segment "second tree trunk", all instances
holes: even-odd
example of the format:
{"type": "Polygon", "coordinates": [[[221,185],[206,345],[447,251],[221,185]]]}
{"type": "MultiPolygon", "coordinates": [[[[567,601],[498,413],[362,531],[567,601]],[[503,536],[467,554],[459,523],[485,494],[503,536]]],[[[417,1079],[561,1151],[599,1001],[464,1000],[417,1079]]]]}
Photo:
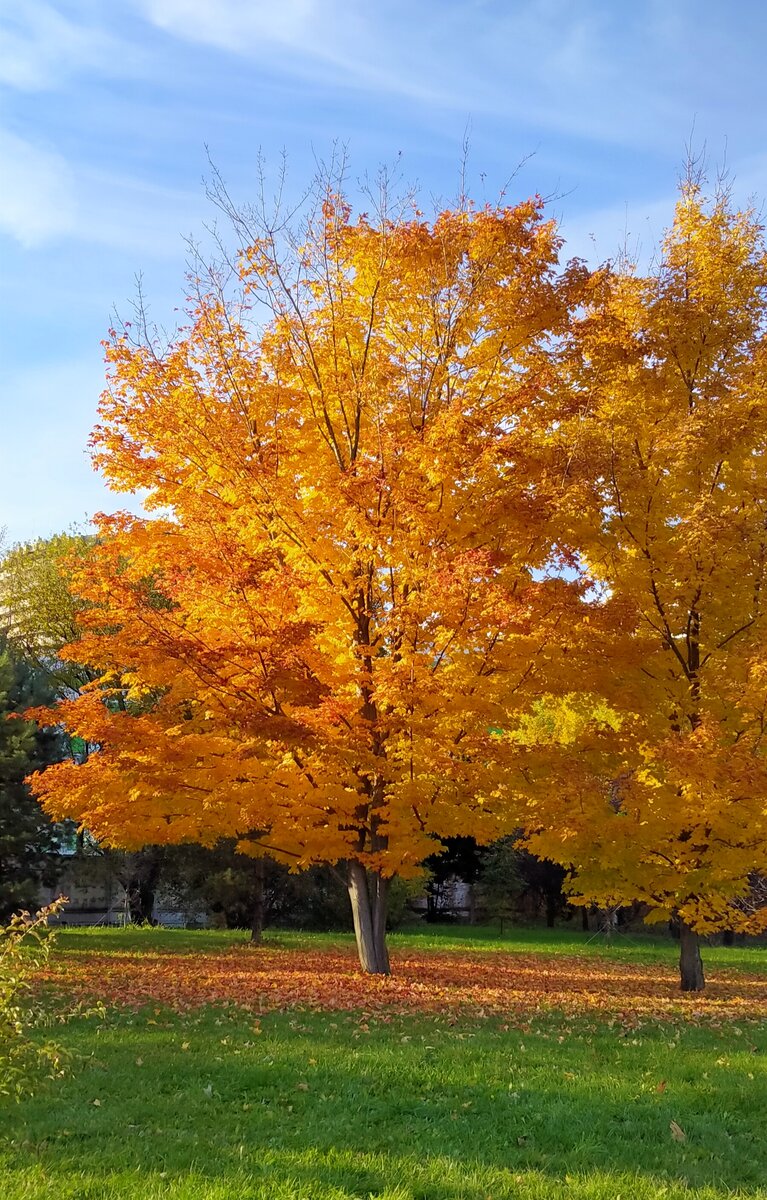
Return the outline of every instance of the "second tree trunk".
{"type": "Polygon", "coordinates": [[[681,919],[679,923],[680,939],[680,985],[682,991],[704,991],[705,981],[700,949],[699,935],[681,919]]]}

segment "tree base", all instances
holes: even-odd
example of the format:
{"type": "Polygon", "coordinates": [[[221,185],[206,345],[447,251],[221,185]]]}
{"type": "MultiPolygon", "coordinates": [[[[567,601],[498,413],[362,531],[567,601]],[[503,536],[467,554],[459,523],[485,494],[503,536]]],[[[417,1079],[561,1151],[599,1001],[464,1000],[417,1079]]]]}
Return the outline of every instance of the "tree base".
{"type": "Polygon", "coordinates": [[[683,992],[702,992],[705,988],[705,980],[700,950],[700,942],[699,935],[689,926],[685,922],[680,920],[679,924],[680,936],[680,987],[683,992]]]}

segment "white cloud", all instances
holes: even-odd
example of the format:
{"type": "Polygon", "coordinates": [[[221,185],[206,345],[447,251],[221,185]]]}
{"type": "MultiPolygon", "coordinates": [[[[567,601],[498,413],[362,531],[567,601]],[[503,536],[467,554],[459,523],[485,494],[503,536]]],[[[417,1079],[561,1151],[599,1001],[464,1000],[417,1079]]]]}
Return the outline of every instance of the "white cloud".
{"type": "Polygon", "coordinates": [[[573,6],[568,0],[520,0],[512,5],[491,0],[448,0],[420,5],[401,0],[374,5],[367,0],[133,0],[152,24],[181,39],[206,44],[289,70],[292,74],[375,90],[387,91],[468,115],[486,114],[604,139],[623,141],[651,125],[658,140],[657,119],[667,102],[663,81],[648,95],[645,59],[666,53],[663,30],[641,25],[641,38],[635,40],[630,29],[616,51],[615,15],[610,8],[573,6]]]}
{"type": "Polygon", "coordinates": [[[115,42],[101,28],[88,22],[86,16],[78,20],[70,19],[44,0],[0,0],[0,83],[23,90],[32,91],[51,88],[67,75],[78,69],[103,67],[105,63],[121,62],[120,57],[115,55],[115,42]]]}
{"type": "Polygon", "coordinates": [[[0,129],[0,232],[12,236],[23,248],[32,250],[61,238],[157,258],[182,258],[182,236],[198,228],[205,211],[202,188],[192,192],[68,162],[60,153],[38,146],[13,133],[0,129]]]}
{"type": "Polygon", "coordinates": [[[12,133],[0,130],[0,230],[10,235],[26,247],[35,247],[55,237],[69,232],[74,228],[76,211],[74,180],[71,170],[64,158],[56,152],[35,145],[12,133]]]}
{"type": "Polygon", "coordinates": [[[760,78],[753,50],[748,55],[749,68],[733,69],[735,57],[722,51],[722,38],[729,36],[718,5],[681,0],[670,16],[665,0],[642,0],[632,7],[599,0],[577,5],[568,0],[393,0],[375,4],[367,0],[131,0],[149,22],[177,39],[218,48],[311,82],[389,93],[464,117],[483,116],[608,143],[678,153],[696,113],[707,129],[719,130],[727,95],[738,93],[738,122],[762,108],[760,78]]]}
{"type": "Polygon", "coordinates": [[[334,24],[335,5],[325,3],[324,8],[315,0],[283,0],[279,3],[263,0],[216,0],[215,4],[207,0],[144,0],[144,8],[150,21],[169,32],[231,50],[249,49],[268,40],[309,47],[316,51],[321,49],[321,41],[315,40],[320,22],[334,24]]]}
{"type": "Polygon", "coordinates": [[[140,10],[151,24],[180,39],[200,43],[282,67],[294,75],[327,82],[357,86],[449,103],[452,92],[441,84],[435,88],[425,65],[416,75],[402,68],[400,52],[402,37],[395,11],[388,25],[377,20],[374,8],[362,0],[135,0],[140,10]]]}

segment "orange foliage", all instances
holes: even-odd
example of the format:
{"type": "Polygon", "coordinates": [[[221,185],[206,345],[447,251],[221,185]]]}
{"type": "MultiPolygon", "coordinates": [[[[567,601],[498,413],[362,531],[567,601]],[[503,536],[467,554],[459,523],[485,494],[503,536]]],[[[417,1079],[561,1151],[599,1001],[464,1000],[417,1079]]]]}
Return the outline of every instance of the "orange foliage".
{"type": "Polygon", "coordinates": [[[48,979],[69,997],[87,1002],[100,1001],[136,1009],[157,1003],[181,1012],[209,1003],[234,1005],[257,1013],[303,1009],[385,1015],[419,1013],[472,1018],[527,1018],[556,1010],[578,1017],[596,1013],[629,1025],[641,1018],[718,1022],[725,1019],[763,1020],[767,1005],[767,978],[734,971],[719,971],[709,986],[705,1007],[680,995],[673,968],[613,962],[598,957],[491,952],[398,952],[394,954],[395,975],[386,979],[361,973],[352,951],[345,949],[312,950],[254,949],[244,946],[216,954],[144,952],[62,953],[48,971],[48,979]]]}
{"type": "Polygon", "coordinates": [[[383,931],[387,879],[415,873],[440,836],[472,835],[483,843],[524,825],[530,848],[574,871],[577,898],[605,907],[639,900],[659,921],[675,913],[686,929],[757,928],[767,920],[755,886],[767,878],[767,644],[764,604],[767,564],[767,259],[760,225],[720,194],[710,206],[687,184],[657,270],[647,277],[625,265],[590,277],[579,264],[558,268],[559,238],[536,200],[510,208],[446,211],[429,223],[416,211],[355,218],[331,187],[297,239],[280,246],[268,227],[242,244],[236,298],[226,294],[217,273],[198,287],[188,326],[166,348],[116,335],[109,346],[110,383],[95,436],[96,460],[115,489],[147,489],[157,518],[103,517],[100,542],[79,571],[84,633],[68,653],[100,675],[87,694],[45,715],[100,747],[85,766],[55,765],[33,783],[52,816],[76,816],[100,839],[127,846],[234,836],[291,864],[346,861],[363,964],[386,971],[383,931]]]}
{"type": "MultiPolygon", "coordinates": [[[[87,694],[46,715],[100,748],[83,767],[61,763],[33,782],[51,815],[76,817],[104,842],[128,846],[237,836],[299,868],[318,862],[351,861],[355,920],[382,937],[386,878],[414,874],[439,837],[468,833],[487,841],[513,830],[517,818],[503,781],[517,746],[499,733],[557,671],[561,627],[575,623],[578,588],[556,572],[540,578],[550,561],[561,464],[552,459],[537,410],[552,393],[554,358],[588,278],[581,265],[557,269],[559,238],[537,199],[509,208],[441,212],[430,224],[414,211],[353,219],[346,201],[330,190],[296,242],[278,247],[270,230],[241,247],[237,296],[224,296],[216,276],[198,286],[189,326],[165,349],[117,334],[108,347],[110,378],[94,440],[97,463],[116,490],[146,489],[157,518],[103,517],[98,544],[78,573],[84,635],[67,653],[100,674],[87,694]],[[371,874],[370,895],[359,879],[362,868],[371,874]]],[[[386,969],[379,946],[371,969],[386,969]]]]}

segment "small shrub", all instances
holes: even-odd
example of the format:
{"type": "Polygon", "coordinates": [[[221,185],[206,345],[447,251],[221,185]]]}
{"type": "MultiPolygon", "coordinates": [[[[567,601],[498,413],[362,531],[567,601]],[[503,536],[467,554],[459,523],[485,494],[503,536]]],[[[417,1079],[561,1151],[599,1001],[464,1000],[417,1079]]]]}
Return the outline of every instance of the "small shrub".
{"type": "Polygon", "coordinates": [[[34,1028],[44,1023],[45,1015],[34,993],[34,979],[47,960],[51,949],[53,935],[47,921],[64,907],[66,900],[62,897],[34,914],[24,912],[14,915],[6,926],[0,926],[0,1095],[18,1098],[33,1087],[36,1080],[42,1077],[55,1078],[63,1074],[63,1055],[61,1049],[49,1042],[38,1043],[31,1035],[34,1028]]]}

